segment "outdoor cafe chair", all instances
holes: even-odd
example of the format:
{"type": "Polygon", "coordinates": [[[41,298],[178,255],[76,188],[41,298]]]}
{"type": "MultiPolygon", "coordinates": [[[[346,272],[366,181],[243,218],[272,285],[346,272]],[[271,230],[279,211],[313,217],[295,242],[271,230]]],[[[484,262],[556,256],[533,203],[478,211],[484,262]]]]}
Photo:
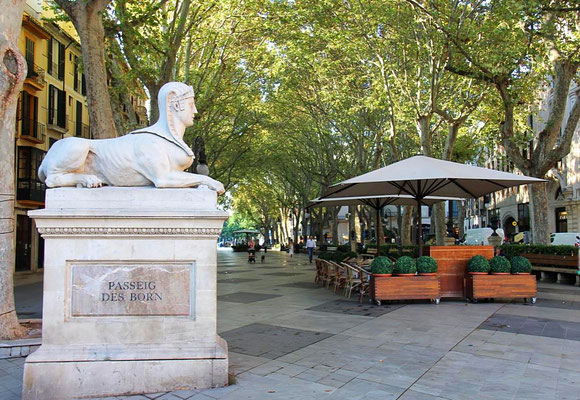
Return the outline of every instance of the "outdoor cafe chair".
{"type": "Polygon", "coordinates": [[[325,280],[326,288],[330,288],[330,286],[332,283],[333,285],[336,278],[336,265],[333,263],[327,260],[323,260],[326,266],[327,275],[325,280]]]}
{"type": "Polygon", "coordinates": [[[345,266],[341,263],[330,262],[335,265],[335,271],[334,288],[334,292],[338,292],[336,291],[341,288],[345,285],[347,278],[347,274],[345,266]]]}
{"type": "Polygon", "coordinates": [[[344,294],[346,297],[348,292],[348,298],[350,298],[352,293],[353,289],[359,288],[362,282],[360,278],[361,273],[359,269],[347,263],[343,264],[346,269],[347,277],[346,282],[344,286],[344,294]]]}
{"type": "Polygon", "coordinates": [[[315,261],[316,271],[315,280],[315,284],[319,285],[323,285],[326,279],[327,271],[326,267],[323,261],[323,260],[317,258],[313,261],[315,261]]]}
{"type": "Polygon", "coordinates": [[[361,282],[358,288],[359,290],[359,303],[362,303],[363,296],[368,295],[369,295],[371,274],[363,268],[358,268],[360,275],[359,275],[361,282]]]}

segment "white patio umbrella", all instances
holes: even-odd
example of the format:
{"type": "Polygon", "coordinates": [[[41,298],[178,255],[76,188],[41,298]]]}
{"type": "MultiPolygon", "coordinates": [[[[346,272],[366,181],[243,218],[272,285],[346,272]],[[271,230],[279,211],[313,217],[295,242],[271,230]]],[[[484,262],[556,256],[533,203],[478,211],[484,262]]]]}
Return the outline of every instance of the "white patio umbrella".
{"type": "MultiPolygon", "coordinates": [[[[380,255],[381,236],[380,231],[380,210],[387,205],[416,205],[417,201],[413,196],[407,195],[393,196],[395,195],[383,195],[381,196],[340,197],[336,198],[317,198],[310,201],[306,208],[354,205],[366,205],[374,209],[376,213],[376,220],[375,224],[377,243],[377,254],[380,255]]],[[[427,196],[418,201],[420,204],[429,206],[442,201],[449,200],[463,200],[460,198],[446,198],[431,196],[427,196]]]]}
{"type": "Polygon", "coordinates": [[[546,181],[541,179],[457,163],[418,155],[356,177],[341,182],[330,187],[319,199],[325,199],[366,196],[397,195],[410,195],[416,200],[419,226],[418,234],[420,255],[422,253],[421,222],[421,200],[429,196],[434,196],[446,198],[477,198],[496,191],[523,184],[529,184],[546,181]]]}

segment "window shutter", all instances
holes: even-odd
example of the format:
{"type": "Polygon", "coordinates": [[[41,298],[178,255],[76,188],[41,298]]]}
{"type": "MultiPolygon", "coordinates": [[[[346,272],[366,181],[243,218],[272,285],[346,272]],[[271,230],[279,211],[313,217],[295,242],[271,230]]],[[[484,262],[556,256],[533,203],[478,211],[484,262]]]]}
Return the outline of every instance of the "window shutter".
{"type": "Polygon", "coordinates": [[[59,43],[59,50],[58,71],[58,77],[60,80],[64,80],[65,72],[65,47],[63,44],[59,43]]]}
{"type": "Polygon", "coordinates": [[[66,92],[64,91],[58,90],[58,103],[57,110],[58,114],[57,117],[58,119],[57,123],[59,127],[67,129],[66,128],[66,92]]]}
{"type": "Polygon", "coordinates": [[[52,74],[53,53],[53,40],[55,40],[51,38],[48,43],[48,53],[47,72],[50,74],[52,74]]]}
{"type": "Polygon", "coordinates": [[[54,125],[55,119],[55,97],[54,95],[55,87],[52,85],[49,86],[48,97],[48,123],[52,125],[54,125]]]}

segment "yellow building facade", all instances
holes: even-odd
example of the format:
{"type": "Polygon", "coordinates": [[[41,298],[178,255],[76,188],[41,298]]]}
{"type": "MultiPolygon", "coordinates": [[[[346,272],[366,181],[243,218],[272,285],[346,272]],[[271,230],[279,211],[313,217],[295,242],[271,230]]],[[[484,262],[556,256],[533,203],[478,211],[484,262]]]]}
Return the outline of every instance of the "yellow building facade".
{"type": "Polygon", "coordinates": [[[15,272],[35,272],[43,269],[43,240],[38,234],[32,219],[28,218],[27,211],[44,207],[45,186],[39,181],[37,172],[44,155],[55,142],[63,137],[74,136],[87,138],[91,137],[86,99],[85,81],[81,65],[81,51],[79,43],[68,33],[55,24],[41,21],[42,1],[35,0],[27,2],[22,22],[22,28],[18,46],[27,61],[28,71],[18,103],[16,129],[15,177],[16,197],[15,209],[16,231],[16,249],[15,272]]]}

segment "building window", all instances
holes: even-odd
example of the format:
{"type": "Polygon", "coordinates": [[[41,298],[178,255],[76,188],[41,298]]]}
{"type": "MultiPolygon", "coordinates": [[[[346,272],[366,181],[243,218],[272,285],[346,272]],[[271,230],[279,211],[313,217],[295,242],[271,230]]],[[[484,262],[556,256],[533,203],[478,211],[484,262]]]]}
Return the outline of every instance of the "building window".
{"type": "Polygon", "coordinates": [[[519,231],[529,231],[530,229],[529,212],[529,203],[521,203],[523,204],[518,204],[518,221],[519,231]]]}
{"type": "Polygon", "coordinates": [[[45,126],[39,123],[38,122],[38,98],[24,91],[21,94],[19,118],[21,122],[20,135],[36,139],[42,141],[44,140],[45,130],[44,132],[45,126]]]}
{"type": "Polygon", "coordinates": [[[47,67],[48,73],[57,78],[64,81],[65,67],[65,46],[53,38],[51,38],[48,45],[48,63],[47,67]]]}
{"type": "Polygon", "coordinates": [[[567,212],[565,207],[555,208],[556,224],[556,232],[566,232],[568,231],[567,224],[567,212]]]}
{"type": "Polygon", "coordinates": [[[26,200],[40,202],[44,202],[45,185],[39,180],[37,172],[45,153],[41,150],[33,147],[19,146],[18,151],[17,189],[17,198],[19,201],[26,200]]]}
{"type": "Polygon", "coordinates": [[[28,72],[34,71],[35,70],[31,67],[34,65],[35,57],[35,42],[27,37],[25,39],[25,58],[28,65],[28,72]]]}
{"type": "Polygon", "coordinates": [[[48,124],[50,125],[59,127],[66,130],[66,92],[59,89],[52,85],[49,86],[48,107],[48,124]]]}

